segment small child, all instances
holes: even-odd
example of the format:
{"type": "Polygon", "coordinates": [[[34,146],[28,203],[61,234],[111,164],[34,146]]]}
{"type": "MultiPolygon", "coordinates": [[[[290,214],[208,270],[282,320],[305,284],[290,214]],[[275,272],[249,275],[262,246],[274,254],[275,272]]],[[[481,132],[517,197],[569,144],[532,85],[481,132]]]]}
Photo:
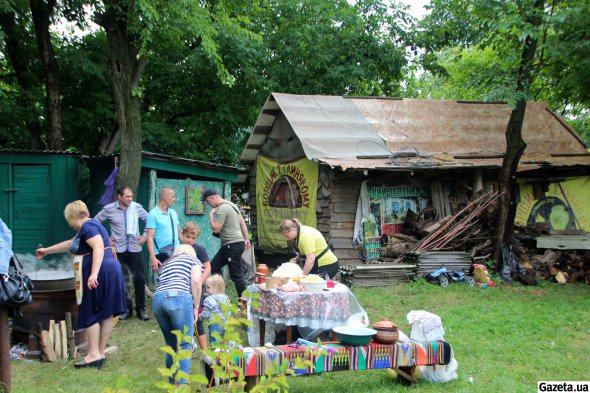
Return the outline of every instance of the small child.
{"type": "Polygon", "coordinates": [[[220,324],[212,321],[211,322],[213,315],[219,315],[225,326],[226,316],[221,308],[221,304],[231,305],[228,297],[225,293],[225,284],[222,276],[217,274],[210,276],[205,282],[205,290],[207,295],[203,303],[203,310],[200,315],[201,318],[209,321],[209,341],[210,345],[220,340],[212,336],[214,332],[218,332],[220,336],[223,336],[224,330],[220,324]]]}

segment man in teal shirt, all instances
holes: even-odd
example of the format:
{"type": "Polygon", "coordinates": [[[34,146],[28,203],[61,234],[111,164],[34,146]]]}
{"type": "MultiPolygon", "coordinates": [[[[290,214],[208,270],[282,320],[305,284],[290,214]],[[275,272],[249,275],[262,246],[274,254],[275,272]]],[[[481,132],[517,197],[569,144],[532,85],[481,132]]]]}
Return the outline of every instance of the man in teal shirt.
{"type": "Polygon", "coordinates": [[[178,216],[175,210],[171,208],[175,201],[175,193],[173,189],[168,187],[163,187],[159,193],[159,200],[158,205],[149,212],[146,225],[148,249],[149,254],[150,264],[154,272],[158,272],[162,263],[172,256],[173,249],[178,246],[182,240],[182,231],[179,222],[178,216]]]}

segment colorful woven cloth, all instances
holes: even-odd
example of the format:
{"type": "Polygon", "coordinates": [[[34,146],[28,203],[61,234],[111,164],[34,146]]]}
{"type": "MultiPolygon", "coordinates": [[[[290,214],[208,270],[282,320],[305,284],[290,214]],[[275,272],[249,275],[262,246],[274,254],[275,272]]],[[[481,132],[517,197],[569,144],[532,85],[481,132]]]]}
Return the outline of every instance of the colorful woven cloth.
{"type": "Polygon", "coordinates": [[[409,366],[438,365],[449,364],[451,357],[451,346],[445,341],[428,341],[426,342],[395,343],[391,345],[385,345],[372,342],[367,345],[357,346],[349,346],[338,343],[326,343],[322,345],[323,354],[319,354],[314,344],[308,345],[299,343],[295,345],[277,346],[269,348],[265,347],[247,347],[243,349],[244,358],[236,358],[236,362],[244,371],[244,376],[253,376],[277,373],[280,365],[287,359],[290,363],[290,368],[294,367],[297,358],[309,360],[314,364],[313,369],[295,370],[295,374],[317,373],[334,371],[376,369],[409,366]]]}

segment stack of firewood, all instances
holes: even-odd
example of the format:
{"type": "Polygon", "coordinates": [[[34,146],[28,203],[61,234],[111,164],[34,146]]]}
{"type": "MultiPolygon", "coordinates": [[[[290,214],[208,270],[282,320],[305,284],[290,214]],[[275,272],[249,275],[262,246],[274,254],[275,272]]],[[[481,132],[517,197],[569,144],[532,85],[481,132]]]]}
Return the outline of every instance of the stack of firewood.
{"type": "Polygon", "coordinates": [[[544,254],[539,254],[537,249],[532,249],[522,248],[518,250],[518,257],[521,267],[526,271],[533,275],[538,279],[553,281],[563,284],[568,283],[581,283],[590,284],[590,251],[586,250],[545,250],[544,254]]]}
{"type": "Polygon", "coordinates": [[[58,359],[58,358],[65,359],[69,356],[73,357],[76,356],[76,347],[74,333],[72,327],[71,313],[65,313],[65,320],[59,321],[50,320],[48,330],[41,330],[42,358],[45,361],[52,362],[58,359]]]}

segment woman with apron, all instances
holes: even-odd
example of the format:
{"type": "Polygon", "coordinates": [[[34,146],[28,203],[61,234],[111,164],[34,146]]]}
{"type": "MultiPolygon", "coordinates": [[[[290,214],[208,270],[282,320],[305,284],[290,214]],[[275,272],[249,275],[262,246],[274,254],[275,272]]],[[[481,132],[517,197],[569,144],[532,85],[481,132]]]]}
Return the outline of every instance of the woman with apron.
{"type": "Polygon", "coordinates": [[[293,241],[298,256],[290,261],[297,264],[299,256],[304,260],[303,271],[304,275],[313,274],[318,274],[322,275],[327,274],[329,278],[333,278],[339,271],[339,265],[337,257],[332,251],[321,233],[315,228],[303,225],[297,219],[283,220],[279,227],[279,231],[288,241],[293,241]]]}
{"type": "Polygon", "coordinates": [[[82,289],[82,298],[78,300],[79,307],[78,314],[77,329],[86,329],[88,344],[88,354],[80,361],[74,364],[76,368],[84,368],[89,367],[102,368],[105,360],[105,349],[114,326],[113,317],[126,312],[125,291],[122,270],[117,260],[106,229],[98,221],[91,219],[87,206],[79,200],[70,203],[65,207],[64,215],[70,226],[78,232],[73,239],[62,242],[46,248],[40,248],[36,250],[37,258],[41,259],[45,255],[70,251],[73,255],[75,263],[82,259],[82,281],[77,283],[77,296],[79,296],[78,287],[82,289]]]}

